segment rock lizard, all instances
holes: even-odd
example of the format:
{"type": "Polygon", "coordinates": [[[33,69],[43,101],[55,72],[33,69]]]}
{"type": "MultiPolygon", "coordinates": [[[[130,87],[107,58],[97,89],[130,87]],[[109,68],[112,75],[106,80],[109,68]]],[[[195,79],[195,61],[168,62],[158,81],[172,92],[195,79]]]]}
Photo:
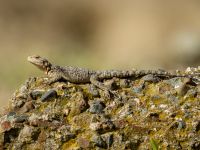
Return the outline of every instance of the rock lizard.
{"type": "Polygon", "coordinates": [[[99,71],[91,70],[84,68],[68,66],[63,67],[55,65],[53,65],[45,58],[43,58],[37,55],[32,55],[34,56],[28,56],[27,60],[31,63],[38,67],[40,69],[45,72],[49,79],[47,82],[49,84],[56,82],[62,79],[68,81],[72,83],[91,83],[97,87],[103,90],[109,90],[101,81],[104,79],[110,79],[114,77],[121,78],[133,77],[137,77],[146,75],[151,74],[156,76],[171,77],[187,77],[192,78],[192,75],[182,75],[174,74],[161,70],[111,70],[99,71]]]}

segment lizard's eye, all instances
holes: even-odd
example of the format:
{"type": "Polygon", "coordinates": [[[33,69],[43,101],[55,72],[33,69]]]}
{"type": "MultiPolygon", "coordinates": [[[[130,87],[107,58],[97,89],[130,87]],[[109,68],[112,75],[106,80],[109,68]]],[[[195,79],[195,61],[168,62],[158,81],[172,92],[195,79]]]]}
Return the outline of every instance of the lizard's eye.
{"type": "Polygon", "coordinates": [[[40,56],[35,56],[36,59],[40,58],[38,57],[40,56]]]}

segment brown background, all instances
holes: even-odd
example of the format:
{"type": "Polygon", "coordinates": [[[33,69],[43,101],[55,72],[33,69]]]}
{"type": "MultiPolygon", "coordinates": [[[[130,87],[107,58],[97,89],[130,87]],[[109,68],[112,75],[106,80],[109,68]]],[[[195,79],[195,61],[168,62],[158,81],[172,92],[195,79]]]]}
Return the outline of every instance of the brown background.
{"type": "Polygon", "coordinates": [[[156,0],[123,2],[117,1],[102,2],[98,1],[80,1],[28,0],[22,0],[18,1],[14,0],[0,0],[0,105],[6,105],[11,94],[30,76],[41,76],[44,74],[25,60],[28,55],[37,54],[47,57],[54,63],[62,65],[75,65],[95,69],[120,69],[139,68],[143,69],[162,68],[166,69],[183,68],[187,66],[198,66],[200,62],[200,2],[196,0],[185,1],[181,0],[165,1],[156,0]]]}

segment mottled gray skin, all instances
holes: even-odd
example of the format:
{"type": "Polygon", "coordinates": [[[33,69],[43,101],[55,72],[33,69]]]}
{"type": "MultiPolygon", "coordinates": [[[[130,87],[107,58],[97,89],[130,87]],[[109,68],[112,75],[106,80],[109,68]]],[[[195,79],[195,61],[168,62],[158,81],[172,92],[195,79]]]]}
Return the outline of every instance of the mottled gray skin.
{"type": "Polygon", "coordinates": [[[168,72],[163,71],[159,70],[158,71],[150,70],[139,70],[141,71],[135,70],[115,70],[97,71],[91,70],[84,68],[75,67],[67,66],[66,67],[56,66],[52,65],[48,60],[37,55],[33,55],[28,57],[28,61],[30,62],[46,73],[49,78],[48,83],[49,84],[56,82],[62,79],[73,83],[90,83],[90,82],[99,88],[105,90],[109,90],[100,81],[104,79],[109,79],[114,77],[121,78],[132,77],[136,77],[145,75],[150,74],[157,76],[170,77],[180,77],[182,75],[175,75],[168,72]]]}

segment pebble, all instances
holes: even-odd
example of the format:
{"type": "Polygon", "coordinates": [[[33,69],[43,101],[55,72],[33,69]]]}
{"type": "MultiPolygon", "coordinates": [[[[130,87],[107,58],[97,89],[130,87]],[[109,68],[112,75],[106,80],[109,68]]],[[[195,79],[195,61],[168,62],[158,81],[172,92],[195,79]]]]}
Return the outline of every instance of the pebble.
{"type": "Polygon", "coordinates": [[[119,87],[118,86],[113,78],[112,80],[108,80],[104,82],[104,85],[110,90],[115,90],[119,87]]]}
{"type": "Polygon", "coordinates": [[[174,88],[178,95],[182,95],[181,96],[187,93],[188,88],[187,87],[187,83],[191,82],[190,81],[190,80],[191,79],[187,78],[175,77],[177,78],[168,79],[170,80],[165,80],[165,84],[166,83],[170,85],[174,88]]]}
{"type": "Polygon", "coordinates": [[[106,143],[101,136],[97,135],[94,135],[91,140],[91,141],[95,143],[95,146],[103,148],[107,148],[107,144],[106,143]]]}
{"type": "Polygon", "coordinates": [[[77,141],[79,145],[81,148],[82,150],[82,148],[85,149],[89,149],[90,145],[90,141],[86,138],[82,137],[79,137],[77,141]]]}
{"type": "Polygon", "coordinates": [[[43,102],[53,99],[57,97],[57,92],[53,89],[50,90],[43,94],[41,98],[39,99],[43,102]]]}
{"type": "Polygon", "coordinates": [[[20,108],[25,104],[24,100],[18,100],[15,105],[15,108],[20,108]]]}
{"type": "Polygon", "coordinates": [[[33,100],[37,100],[39,98],[43,95],[45,91],[43,90],[37,89],[32,91],[31,91],[30,95],[33,100]]]}
{"type": "Polygon", "coordinates": [[[89,87],[89,88],[90,95],[91,93],[93,97],[98,97],[99,96],[99,92],[96,87],[96,85],[95,87],[92,83],[89,87]]]}
{"type": "Polygon", "coordinates": [[[192,122],[192,126],[194,131],[197,132],[200,130],[200,120],[197,120],[192,122]]]}
{"type": "Polygon", "coordinates": [[[0,124],[0,134],[6,131],[9,131],[12,127],[12,125],[10,121],[1,121],[0,124]]]}
{"type": "Polygon", "coordinates": [[[144,88],[144,85],[142,84],[138,85],[136,85],[132,87],[132,89],[133,93],[137,94],[142,95],[142,92],[144,88]]]}
{"type": "Polygon", "coordinates": [[[10,112],[7,114],[7,118],[10,122],[11,121],[15,118],[16,114],[16,112],[10,112]]]}
{"type": "Polygon", "coordinates": [[[86,110],[87,110],[87,109],[89,106],[87,102],[84,98],[82,93],[81,92],[77,92],[77,93],[73,95],[73,97],[69,100],[71,100],[71,104],[70,102],[69,105],[71,108],[69,114],[69,116],[74,117],[72,116],[78,115],[82,112],[86,110]]]}
{"type": "Polygon", "coordinates": [[[198,150],[200,149],[200,142],[199,138],[194,138],[190,143],[190,145],[191,149],[198,150]]]}
{"type": "Polygon", "coordinates": [[[118,117],[121,118],[127,117],[129,115],[133,113],[133,109],[131,107],[129,103],[126,104],[121,108],[117,114],[118,117]]]}
{"type": "Polygon", "coordinates": [[[26,115],[19,115],[21,116],[16,116],[14,120],[15,123],[22,123],[28,120],[28,116],[26,115]]]}
{"type": "Polygon", "coordinates": [[[105,105],[102,101],[98,100],[95,101],[90,104],[89,112],[92,113],[96,113],[97,114],[102,113],[105,107],[105,105]]]}
{"type": "Polygon", "coordinates": [[[120,87],[123,88],[129,88],[130,86],[130,80],[126,79],[121,79],[120,82],[120,87]]]}
{"type": "Polygon", "coordinates": [[[178,127],[177,127],[179,130],[185,128],[186,126],[186,125],[185,121],[181,120],[176,121],[178,122],[178,127]]]}
{"type": "Polygon", "coordinates": [[[90,123],[90,126],[89,126],[91,130],[96,131],[99,133],[103,133],[107,132],[112,131],[115,127],[112,121],[108,120],[107,121],[94,123],[90,123]]]}
{"type": "Polygon", "coordinates": [[[35,108],[35,107],[32,101],[27,101],[29,102],[26,102],[22,108],[20,110],[21,113],[29,112],[31,110],[35,108]]]}
{"type": "Polygon", "coordinates": [[[22,142],[32,142],[30,141],[34,140],[35,137],[34,136],[38,137],[36,136],[39,135],[39,130],[38,129],[31,126],[25,125],[23,129],[21,130],[19,134],[18,139],[19,140],[22,142]]]}
{"type": "Polygon", "coordinates": [[[157,77],[151,74],[150,74],[143,76],[141,79],[146,82],[151,82],[155,83],[160,81],[160,78],[157,77]]]}
{"type": "Polygon", "coordinates": [[[184,98],[186,98],[193,97],[193,98],[197,96],[198,93],[196,89],[191,89],[189,90],[188,90],[184,98]]]}
{"type": "Polygon", "coordinates": [[[108,149],[111,147],[114,141],[114,138],[113,133],[106,133],[101,135],[102,138],[105,142],[108,149]]]}

